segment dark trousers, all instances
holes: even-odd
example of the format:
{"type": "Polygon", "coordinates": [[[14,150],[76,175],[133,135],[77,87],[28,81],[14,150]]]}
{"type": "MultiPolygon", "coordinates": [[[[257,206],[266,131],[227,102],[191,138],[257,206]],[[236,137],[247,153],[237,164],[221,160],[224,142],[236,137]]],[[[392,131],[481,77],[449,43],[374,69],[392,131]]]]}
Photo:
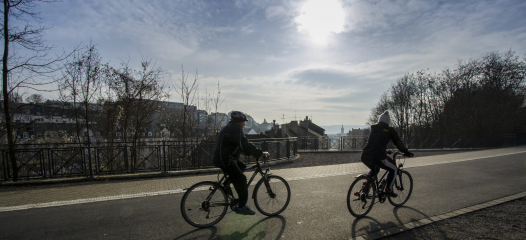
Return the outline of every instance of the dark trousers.
{"type": "Polygon", "coordinates": [[[229,176],[230,181],[234,186],[239,198],[239,207],[244,207],[246,204],[248,200],[248,194],[247,179],[243,172],[246,167],[247,166],[243,163],[237,160],[237,164],[232,164],[232,163],[228,166],[222,168],[223,172],[229,176]]]}
{"type": "Polygon", "coordinates": [[[380,160],[368,159],[361,158],[363,159],[361,159],[364,164],[372,170],[369,172],[369,176],[376,178],[377,175],[380,170],[380,168],[384,169],[388,171],[387,180],[386,178],[387,185],[387,189],[392,190],[393,185],[395,181],[395,177],[397,173],[397,168],[394,162],[391,158],[387,157],[387,159],[380,160]]]}

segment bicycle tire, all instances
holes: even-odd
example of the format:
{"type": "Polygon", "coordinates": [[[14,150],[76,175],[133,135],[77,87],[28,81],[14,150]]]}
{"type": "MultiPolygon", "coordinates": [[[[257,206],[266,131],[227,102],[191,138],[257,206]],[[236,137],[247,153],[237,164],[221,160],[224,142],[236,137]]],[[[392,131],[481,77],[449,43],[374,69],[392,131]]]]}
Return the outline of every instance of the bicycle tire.
{"type": "Polygon", "coordinates": [[[180,207],[182,215],[186,222],[193,226],[201,228],[211,226],[219,222],[226,214],[229,205],[227,196],[223,188],[215,182],[207,181],[204,182],[200,182],[190,187],[183,196],[180,207]],[[207,200],[212,192],[214,193],[211,199],[207,200]]]}
{"type": "Polygon", "coordinates": [[[409,199],[412,193],[413,187],[413,180],[411,175],[406,171],[401,170],[397,176],[395,182],[393,186],[393,192],[394,192],[399,195],[396,198],[390,197],[388,199],[390,203],[394,206],[398,207],[404,205],[409,199]]]}
{"type": "Polygon", "coordinates": [[[255,205],[259,212],[265,215],[270,216],[274,216],[279,214],[283,212],[286,208],[290,202],[291,194],[290,188],[286,180],[281,177],[272,175],[271,176],[267,176],[268,180],[268,186],[264,178],[260,179],[256,185],[253,192],[254,200],[255,205]],[[273,195],[271,195],[267,189],[267,185],[270,189],[273,195]]]}
{"type": "Polygon", "coordinates": [[[351,214],[356,217],[363,217],[367,215],[373,207],[376,197],[376,185],[366,176],[359,176],[351,185],[348,192],[347,199],[347,203],[348,209],[351,214]],[[368,182],[369,187],[368,192],[364,185],[364,181],[368,182]],[[372,190],[372,196],[370,194],[372,190]],[[370,204],[367,206],[368,202],[370,204]]]}

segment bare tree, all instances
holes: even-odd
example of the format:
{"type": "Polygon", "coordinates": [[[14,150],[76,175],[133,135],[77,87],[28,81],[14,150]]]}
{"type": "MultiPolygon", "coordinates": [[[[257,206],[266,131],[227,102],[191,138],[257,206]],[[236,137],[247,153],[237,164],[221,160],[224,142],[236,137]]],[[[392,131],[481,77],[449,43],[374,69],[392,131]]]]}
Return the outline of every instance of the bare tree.
{"type": "Polygon", "coordinates": [[[103,82],[102,78],[104,69],[101,63],[101,59],[94,46],[90,43],[86,48],[84,52],[77,52],[71,62],[66,63],[59,85],[60,98],[63,102],[72,102],[74,117],[76,120],[76,129],[78,142],[81,143],[85,139],[87,143],[91,142],[90,132],[92,132],[93,115],[96,110],[96,105],[103,82]]]}
{"type": "Polygon", "coordinates": [[[180,129],[181,135],[181,140],[185,142],[187,141],[192,131],[196,129],[197,122],[196,117],[197,109],[192,105],[196,104],[197,99],[196,98],[197,90],[199,86],[198,75],[197,70],[193,79],[189,79],[189,72],[185,72],[183,67],[181,65],[181,78],[177,78],[176,84],[174,86],[182,100],[183,106],[180,117],[178,126],[176,128],[180,129]]]}
{"type": "Polygon", "coordinates": [[[30,103],[39,104],[43,103],[45,101],[44,97],[40,94],[32,94],[24,100],[26,100],[26,102],[30,103]]]}
{"type": "MultiPolygon", "coordinates": [[[[160,108],[159,102],[169,97],[164,79],[164,70],[151,65],[151,59],[143,58],[141,62],[141,70],[132,69],[127,63],[123,63],[121,69],[111,69],[111,76],[108,83],[111,90],[115,98],[116,110],[114,114],[118,116],[118,124],[121,126],[123,139],[126,142],[131,141],[133,148],[136,148],[142,135],[148,128],[152,122],[154,115],[160,108]]],[[[137,156],[133,156],[130,166],[131,171],[135,171],[137,156]]],[[[127,162],[124,163],[128,166],[127,162]]]]}
{"type": "Polygon", "coordinates": [[[217,132],[220,126],[224,123],[222,118],[218,118],[219,110],[224,101],[225,101],[226,97],[221,97],[220,81],[218,81],[217,85],[217,89],[215,93],[209,93],[207,89],[204,97],[203,95],[204,106],[204,110],[209,114],[206,121],[206,129],[212,130],[206,134],[210,134],[214,136],[217,132]]]}
{"type": "Polygon", "coordinates": [[[494,135],[506,133],[512,133],[518,130],[523,123],[520,121],[525,103],[526,63],[520,60],[512,50],[504,53],[492,52],[484,55],[479,59],[460,62],[455,70],[448,72],[448,81],[454,80],[458,82],[449,99],[445,102],[441,121],[445,123],[449,128],[448,132],[461,135],[494,135]]]}
{"type": "Polygon", "coordinates": [[[389,110],[389,98],[387,94],[387,92],[386,92],[382,94],[376,106],[372,109],[368,119],[366,123],[366,125],[373,125],[377,123],[380,115],[387,110],[389,110]]]}
{"type": "Polygon", "coordinates": [[[397,80],[398,81],[393,85],[389,91],[389,95],[390,101],[388,101],[388,105],[390,110],[392,110],[391,115],[391,122],[393,126],[398,128],[403,138],[407,139],[411,133],[410,125],[412,124],[413,116],[412,109],[413,111],[412,100],[415,92],[414,79],[414,74],[406,74],[397,80]]]}
{"type": "Polygon", "coordinates": [[[526,62],[510,50],[504,53],[492,52],[484,55],[478,59],[471,59],[467,61],[459,61],[456,69],[445,69],[439,74],[427,74],[422,70],[414,74],[405,74],[382,95],[376,107],[372,109],[370,118],[368,123],[374,123],[378,115],[385,110],[391,110],[393,126],[399,128],[404,136],[423,136],[431,133],[456,136],[483,136],[516,133],[526,128],[522,119],[526,119],[526,62]]]}
{"type": "Polygon", "coordinates": [[[3,0],[2,36],[4,41],[4,51],[2,61],[2,84],[4,120],[6,125],[6,129],[7,141],[9,145],[9,157],[13,171],[13,180],[18,181],[18,165],[14,154],[15,142],[12,121],[15,112],[12,105],[9,104],[13,102],[13,93],[21,88],[39,90],[42,85],[49,84],[42,77],[57,70],[59,66],[57,64],[70,55],[63,54],[62,56],[49,56],[48,52],[53,47],[45,45],[42,35],[47,28],[40,25],[41,19],[38,12],[35,11],[38,2],[50,3],[55,1],[19,0],[3,0]],[[40,26],[34,26],[35,23],[40,26]]]}

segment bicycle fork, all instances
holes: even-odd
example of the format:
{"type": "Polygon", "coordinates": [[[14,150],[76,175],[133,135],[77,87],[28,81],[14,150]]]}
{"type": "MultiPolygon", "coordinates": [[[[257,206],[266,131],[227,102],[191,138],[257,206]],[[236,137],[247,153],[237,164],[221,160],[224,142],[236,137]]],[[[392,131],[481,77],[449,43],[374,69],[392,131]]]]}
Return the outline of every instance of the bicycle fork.
{"type": "Polygon", "coordinates": [[[400,168],[399,170],[399,175],[398,173],[399,178],[399,182],[397,181],[395,181],[395,185],[397,190],[402,191],[404,190],[402,179],[402,172],[400,168]]]}
{"type": "Polygon", "coordinates": [[[265,186],[267,190],[267,192],[271,198],[275,198],[276,196],[275,192],[274,194],[270,186],[270,183],[268,175],[265,175],[264,178],[265,179],[264,182],[265,186]]]}

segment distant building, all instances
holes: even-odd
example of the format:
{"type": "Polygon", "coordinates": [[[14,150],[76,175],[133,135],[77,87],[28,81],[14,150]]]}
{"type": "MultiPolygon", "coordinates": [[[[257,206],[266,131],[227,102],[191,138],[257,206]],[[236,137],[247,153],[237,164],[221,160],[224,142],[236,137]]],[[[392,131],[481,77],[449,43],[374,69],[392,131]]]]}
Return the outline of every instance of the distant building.
{"type": "Polygon", "coordinates": [[[362,129],[360,128],[356,129],[352,128],[353,129],[348,131],[347,136],[348,139],[357,138],[355,139],[361,140],[367,138],[369,134],[370,130],[371,129],[365,128],[367,129],[362,129]]]}
{"type": "Polygon", "coordinates": [[[325,129],[322,128],[315,124],[307,117],[302,121],[291,121],[289,124],[282,124],[280,137],[309,137],[324,138],[325,134],[325,129]]]}
{"type": "Polygon", "coordinates": [[[245,127],[243,130],[243,133],[246,135],[256,135],[258,134],[253,128],[247,127],[249,128],[245,127]]]}

